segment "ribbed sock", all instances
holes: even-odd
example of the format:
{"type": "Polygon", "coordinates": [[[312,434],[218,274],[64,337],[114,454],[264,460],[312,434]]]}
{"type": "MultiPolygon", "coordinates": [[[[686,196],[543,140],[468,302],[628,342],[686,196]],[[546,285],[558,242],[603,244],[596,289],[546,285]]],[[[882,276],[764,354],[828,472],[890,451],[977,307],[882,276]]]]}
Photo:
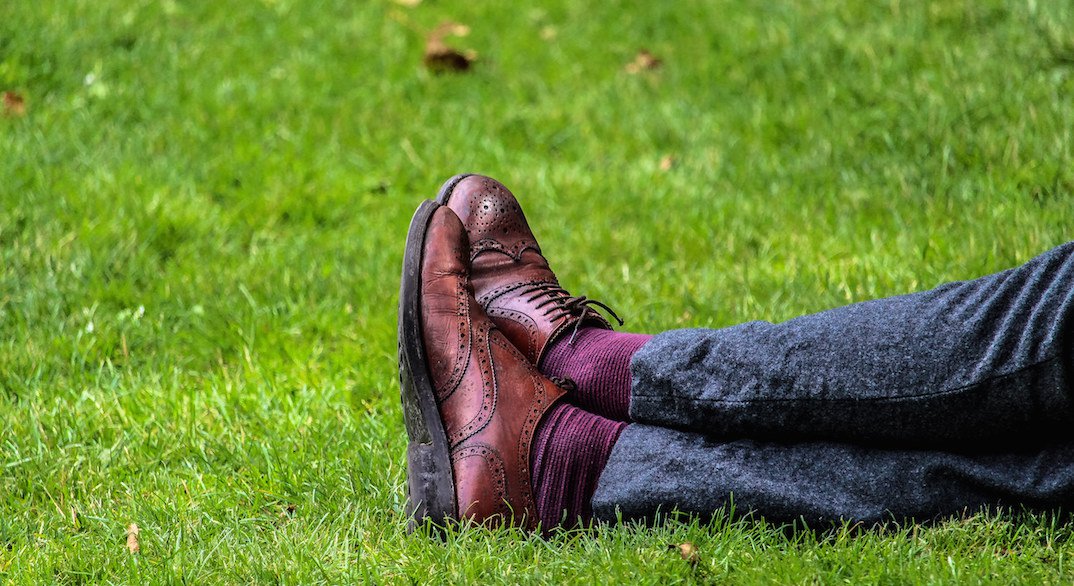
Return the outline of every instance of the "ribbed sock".
{"type": "Polygon", "coordinates": [[[615,442],[627,424],[610,420],[587,412],[568,403],[560,402],[552,407],[538,425],[535,431],[531,455],[531,476],[535,504],[542,529],[546,531],[558,526],[572,527],[579,523],[585,525],[592,519],[591,499],[615,442]]]}
{"type": "Polygon", "coordinates": [[[540,370],[548,376],[573,379],[577,386],[577,391],[571,394],[571,402],[588,411],[619,421],[629,421],[629,405],[631,385],[630,361],[635,352],[651,339],[651,335],[618,332],[599,328],[587,327],[579,330],[572,342],[570,335],[564,334],[549,347],[540,365],[540,370]]]}

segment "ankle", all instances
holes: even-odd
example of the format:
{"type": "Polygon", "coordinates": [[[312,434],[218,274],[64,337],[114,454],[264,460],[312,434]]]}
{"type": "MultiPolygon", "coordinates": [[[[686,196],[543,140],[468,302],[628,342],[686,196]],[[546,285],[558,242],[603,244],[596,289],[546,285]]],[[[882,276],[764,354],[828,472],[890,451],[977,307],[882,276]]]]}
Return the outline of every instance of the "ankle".
{"type": "Polygon", "coordinates": [[[588,524],[592,517],[591,499],[596,489],[598,481],[617,439],[627,424],[610,420],[588,412],[568,403],[560,402],[552,407],[538,425],[534,435],[531,459],[531,479],[536,509],[543,531],[559,526],[569,527],[588,524]]]}
{"type": "Polygon", "coordinates": [[[619,332],[599,328],[587,327],[579,330],[575,336],[563,335],[552,344],[540,366],[540,371],[549,376],[572,379],[578,389],[572,394],[572,401],[588,411],[619,421],[629,421],[629,404],[632,379],[630,369],[631,357],[653,336],[619,332]]]}

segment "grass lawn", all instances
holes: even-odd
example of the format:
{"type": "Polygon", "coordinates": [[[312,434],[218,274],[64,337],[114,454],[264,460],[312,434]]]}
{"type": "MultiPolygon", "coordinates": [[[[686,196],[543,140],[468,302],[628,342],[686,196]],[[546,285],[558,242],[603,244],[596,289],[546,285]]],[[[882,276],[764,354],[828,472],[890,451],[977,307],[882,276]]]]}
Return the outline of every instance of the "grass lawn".
{"type": "Polygon", "coordinates": [[[396,377],[395,307],[405,231],[414,208],[452,174],[470,170],[499,177],[518,194],[542,245],[568,290],[610,302],[636,332],[781,319],[854,301],[917,290],[1010,267],[1071,238],[1074,212],[1074,5],[1060,0],[543,2],[539,8],[508,3],[427,0],[413,7],[385,1],[5,0],[0,7],[0,165],[0,583],[645,582],[656,583],[1071,582],[1072,528],[1055,515],[978,514],[933,525],[813,533],[733,520],[609,528],[538,539],[513,531],[463,530],[440,542],[404,532],[404,436],[396,377]],[[479,55],[468,73],[433,75],[421,65],[426,33],[446,19],[469,25],[471,34],[447,42],[479,55]],[[662,60],[659,67],[630,74],[625,68],[643,48],[662,60]],[[695,543],[700,559],[691,565],[668,545],[695,543]],[[138,554],[128,552],[129,525],[138,525],[138,554]]]}

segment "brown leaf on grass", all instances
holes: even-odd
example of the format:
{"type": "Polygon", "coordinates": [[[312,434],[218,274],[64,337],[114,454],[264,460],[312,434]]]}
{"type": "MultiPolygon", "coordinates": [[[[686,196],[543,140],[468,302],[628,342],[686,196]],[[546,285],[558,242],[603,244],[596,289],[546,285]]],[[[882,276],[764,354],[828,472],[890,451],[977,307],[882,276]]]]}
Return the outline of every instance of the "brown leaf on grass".
{"type": "Polygon", "coordinates": [[[636,74],[643,71],[649,71],[658,69],[662,66],[663,61],[655,56],[647,50],[642,49],[635,57],[634,60],[626,65],[623,69],[630,74],[636,74]]]}
{"type": "Polygon", "coordinates": [[[297,509],[297,505],[293,503],[288,503],[279,511],[277,515],[280,519],[285,521],[293,517],[297,509]]]}
{"type": "Polygon", "coordinates": [[[439,25],[427,36],[423,62],[426,67],[435,73],[468,71],[477,57],[477,53],[472,50],[460,51],[449,46],[445,43],[445,38],[449,36],[463,37],[469,34],[470,28],[466,25],[451,21],[446,21],[439,25]]]}
{"type": "Polygon", "coordinates": [[[692,542],[684,542],[677,545],[669,545],[668,549],[678,549],[682,559],[693,565],[698,563],[699,559],[699,550],[692,542]]]}
{"type": "Polygon", "coordinates": [[[14,91],[4,91],[0,100],[2,103],[2,110],[4,115],[14,117],[20,117],[26,114],[26,102],[24,97],[20,94],[14,91]]]}
{"type": "Polygon", "coordinates": [[[427,68],[435,73],[460,72],[469,70],[476,58],[476,52],[471,51],[461,52],[443,45],[437,46],[426,46],[423,62],[427,68]]]}
{"type": "Polygon", "coordinates": [[[127,538],[126,543],[128,551],[132,554],[136,554],[140,552],[139,537],[140,530],[136,523],[131,523],[128,528],[127,533],[127,538]]]}
{"type": "Polygon", "coordinates": [[[396,4],[407,7],[411,8],[415,7],[420,4],[422,0],[393,0],[396,4]]]}
{"type": "Polygon", "coordinates": [[[660,159],[659,164],[659,169],[666,172],[672,169],[675,163],[675,158],[670,155],[666,155],[660,159]]]}

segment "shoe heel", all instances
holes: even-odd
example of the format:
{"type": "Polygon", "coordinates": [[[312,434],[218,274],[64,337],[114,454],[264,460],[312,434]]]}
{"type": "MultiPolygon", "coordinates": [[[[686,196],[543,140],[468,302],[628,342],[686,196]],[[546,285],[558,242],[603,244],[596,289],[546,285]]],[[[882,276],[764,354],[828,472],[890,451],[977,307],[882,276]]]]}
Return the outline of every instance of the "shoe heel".
{"type": "Polygon", "coordinates": [[[451,487],[451,471],[442,469],[445,464],[450,465],[450,460],[446,462],[433,444],[410,442],[407,449],[407,481],[408,499],[406,510],[409,519],[408,530],[412,532],[423,524],[430,523],[439,527],[445,527],[448,520],[452,517],[454,505],[454,490],[443,490],[451,487]]]}

